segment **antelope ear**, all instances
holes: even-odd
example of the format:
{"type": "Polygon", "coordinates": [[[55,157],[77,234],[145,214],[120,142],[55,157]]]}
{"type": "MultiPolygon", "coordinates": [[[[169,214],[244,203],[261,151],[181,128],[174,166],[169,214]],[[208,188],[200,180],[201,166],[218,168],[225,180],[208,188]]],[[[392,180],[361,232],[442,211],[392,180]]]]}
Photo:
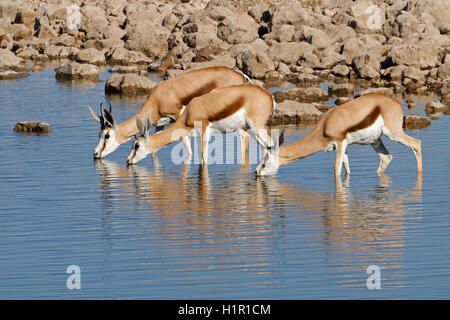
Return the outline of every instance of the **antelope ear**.
{"type": "Polygon", "coordinates": [[[104,108],[103,104],[101,105],[102,109],[102,114],[107,124],[111,127],[117,129],[118,126],[112,115],[110,111],[109,111],[105,108],[104,108]]]}
{"type": "Polygon", "coordinates": [[[152,127],[152,123],[151,119],[149,115],[148,114],[146,118],[145,129],[145,135],[144,133],[145,138],[147,138],[150,132],[152,127]]]}
{"type": "Polygon", "coordinates": [[[279,135],[279,143],[278,145],[280,146],[284,143],[285,139],[285,134],[284,136],[285,130],[283,129],[279,135]]]}
{"type": "Polygon", "coordinates": [[[89,105],[88,107],[90,111],[90,112],[94,118],[94,119],[100,123],[102,123],[102,119],[100,115],[99,116],[96,112],[95,113],[89,105]]]}
{"type": "Polygon", "coordinates": [[[137,114],[136,117],[136,124],[140,134],[143,135],[145,135],[145,127],[143,122],[139,116],[137,114]]]}

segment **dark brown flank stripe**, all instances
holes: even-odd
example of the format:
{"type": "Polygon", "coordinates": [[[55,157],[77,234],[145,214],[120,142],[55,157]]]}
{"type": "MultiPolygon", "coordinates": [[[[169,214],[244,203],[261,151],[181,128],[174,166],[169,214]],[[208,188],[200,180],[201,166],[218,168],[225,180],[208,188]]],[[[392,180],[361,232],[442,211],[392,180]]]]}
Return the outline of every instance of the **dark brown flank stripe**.
{"type": "Polygon", "coordinates": [[[188,105],[191,100],[196,97],[198,97],[207,93],[216,88],[216,84],[214,80],[210,82],[205,84],[204,86],[200,88],[195,91],[184,97],[182,97],[181,101],[183,105],[188,105]]]}
{"type": "Polygon", "coordinates": [[[226,118],[230,116],[235,113],[244,106],[244,104],[245,98],[241,96],[226,106],[226,108],[217,113],[210,116],[208,120],[212,122],[218,121],[226,118]]]}
{"type": "Polygon", "coordinates": [[[346,130],[346,134],[349,133],[364,129],[368,127],[374,123],[380,114],[381,113],[380,109],[381,108],[377,105],[371,112],[368,116],[359,123],[351,127],[346,130]]]}

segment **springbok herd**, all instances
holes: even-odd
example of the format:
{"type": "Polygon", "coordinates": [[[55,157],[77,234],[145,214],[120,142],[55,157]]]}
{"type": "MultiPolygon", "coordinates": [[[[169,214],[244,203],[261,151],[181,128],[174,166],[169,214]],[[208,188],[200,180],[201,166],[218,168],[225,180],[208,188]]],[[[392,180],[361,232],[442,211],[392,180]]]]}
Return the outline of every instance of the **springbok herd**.
{"type": "MultiPolygon", "coordinates": [[[[127,158],[127,164],[134,164],[167,145],[182,139],[190,159],[192,153],[189,137],[198,137],[201,147],[201,158],[204,165],[208,163],[208,144],[212,130],[224,133],[238,131],[241,139],[241,152],[246,152],[248,145],[248,137],[252,136],[265,151],[265,156],[256,169],[256,175],[272,175],[277,173],[279,167],[322,150],[329,151],[337,150],[334,170],[335,176],[340,176],[343,164],[347,174],[350,173],[348,156],[346,150],[349,144],[371,145],[381,158],[377,173],[383,172],[392,160],[392,156],[385,147],[381,139],[382,134],[392,141],[405,145],[411,149],[416,157],[418,173],[422,173],[421,141],[405,135],[402,128],[403,120],[403,110],[399,101],[382,94],[368,94],[329,110],[321,119],[314,129],[304,138],[292,144],[275,148],[268,123],[275,109],[275,103],[271,94],[259,86],[251,84],[247,76],[226,67],[211,67],[185,73],[177,78],[161,82],[153,88],[147,100],[136,115],[123,123],[118,124],[112,115],[111,106],[107,110],[102,104],[100,116],[89,107],[93,116],[101,125],[98,144],[94,152],[94,158],[102,158],[113,152],[122,144],[135,137],[131,150],[127,158]],[[151,127],[155,126],[155,134],[150,135],[151,127]]],[[[283,135],[279,135],[279,146],[283,141],[283,135]]]]}

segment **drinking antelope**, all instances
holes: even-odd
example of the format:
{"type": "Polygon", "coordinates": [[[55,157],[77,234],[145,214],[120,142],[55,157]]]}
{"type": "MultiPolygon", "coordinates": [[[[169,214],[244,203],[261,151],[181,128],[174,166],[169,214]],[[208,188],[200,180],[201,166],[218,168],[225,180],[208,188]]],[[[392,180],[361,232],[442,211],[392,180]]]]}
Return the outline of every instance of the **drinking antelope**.
{"type": "Polygon", "coordinates": [[[150,136],[149,133],[152,123],[149,116],[144,124],[139,115],[136,116],[136,124],[142,136],[138,137],[135,141],[127,159],[128,164],[134,164],[146,157],[149,153],[153,153],[165,146],[180,139],[196,133],[195,125],[199,123],[201,128],[197,138],[201,139],[203,164],[207,163],[209,139],[212,129],[223,133],[239,130],[245,130],[265,149],[271,148],[273,143],[268,130],[268,122],[273,113],[274,103],[272,95],[262,88],[255,85],[238,85],[225,88],[217,88],[202,96],[193,99],[179,118],[169,129],[150,136]]]}
{"type": "Polygon", "coordinates": [[[363,145],[370,144],[380,157],[380,164],[377,172],[380,173],[384,171],[392,160],[392,156],[385,147],[381,139],[382,134],[394,142],[402,144],[412,149],[416,157],[418,173],[422,173],[421,141],[405,135],[402,128],[403,120],[403,112],[402,105],[396,100],[383,94],[368,94],[348,102],[327,112],[312,131],[304,138],[296,142],[280,148],[278,154],[272,152],[268,153],[256,169],[256,175],[269,175],[276,174],[279,167],[290,163],[296,160],[304,158],[321,150],[328,151],[336,150],[336,157],[334,169],[335,176],[340,176],[343,163],[347,174],[351,173],[346,149],[349,144],[358,144],[363,145]]]}
{"type": "MultiPolygon", "coordinates": [[[[245,75],[226,67],[210,67],[206,68],[187,72],[177,78],[158,83],[152,90],[147,100],[142,106],[137,115],[142,118],[149,116],[151,121],[156,127],[156,131],[162,131],[164,127],[178,119],[183,106],[187,105],[193,98],[207,93],[216,88],[227,87],[233,85],[244,84],[248,79],[245,75]]],[[[89,106],[91,114],[101,125],[98,144],[94,152],[94,158],[102,158],[116,150],[122,144],[126,142],[139,132],[136,123],[134,116],[123,123],[117,124],[111,112],[111,108],[108,110],[101,105],[101,115],[96,114],[89,106]]],[[[189,139],[186,137],[183,141],[188,153],[191,154],[189,139]]],[[[248,137],[241,135],[242,141],[245,145],[248,141],[248,137]]]]}

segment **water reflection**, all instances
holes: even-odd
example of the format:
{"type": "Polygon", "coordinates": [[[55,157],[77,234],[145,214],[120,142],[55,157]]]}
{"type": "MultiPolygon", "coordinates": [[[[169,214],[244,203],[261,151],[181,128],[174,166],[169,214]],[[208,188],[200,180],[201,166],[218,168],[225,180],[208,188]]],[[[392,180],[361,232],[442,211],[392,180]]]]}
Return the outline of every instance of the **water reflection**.
{"type": "MultiPolygon", "coordinates": [[[[301,237],[319,238],[317,250],[322,251],[324,262],[339,278],[329,280],[348,286],[364,286],[365,269],[371,264],[377,264],[386,269],[401,268],[406,232],[405,222],[408,214],[408,202],[422,203],[421,176],[417,179],[416,187],[406,190],[393,190],[391,179],[384,173],[375,187],[351,191],[349,178],[335,180],[335,192],[314,191],[278,181],[276,177],[254,177],[249,165],[239,166],[225,174],[210,175],[207,166],[191,166],[185,163],[178,171],[170,172],[165,170],[155,155],[153,171],[141,166],[128,167],[104,159],[96,163],[105,208],[114,207],[116,197],[133,197],[139,202],[147,205],[149,218],[147,228],[153,232],[159,242],[189,248],[183,251],[183,257],[189,259],[190,270],[200,270],[207,267],[223,268],[231,262],[237,267],[257,267],[258,274],[273,275],[272,266],[276,263],[277,241],[285,237],[301,237]]],[[[166,266],[166,271],[177,270],[179,262],[173,262],[172,268],[166,266]]],[[[396,280],[390,286],[403,286],[403,282],[396,280]]],[[[306,246],[299,239],[293,246],[306,246]]],[[[290,260],[289,255],[283,255],[282,259],[290,260]]]]}

